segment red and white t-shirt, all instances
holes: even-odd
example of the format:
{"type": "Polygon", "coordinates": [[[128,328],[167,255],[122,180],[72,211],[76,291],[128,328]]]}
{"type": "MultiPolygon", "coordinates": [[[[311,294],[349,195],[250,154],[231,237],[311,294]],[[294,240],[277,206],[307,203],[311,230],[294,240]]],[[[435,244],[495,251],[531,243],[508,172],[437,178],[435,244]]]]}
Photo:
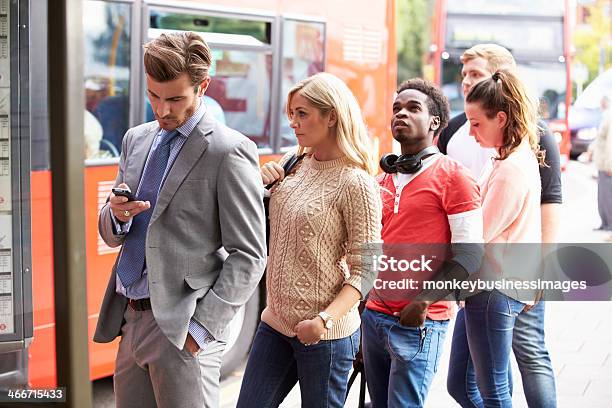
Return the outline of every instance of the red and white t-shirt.
{"type": "MultiPolygon", "coordinates": [[[[382,222],[382,237],[385,247],[418,248],[421,243],[424,249],[428,244],[446,244],[444,245],[429,245],[429,248],[448,249],[451,243],[469,242],[467,243],[482,242],[483,231],[480,193],[478,185],[471,173],[461,164],[448,156],[437,154],[425,159],[423,166],[416,174],[384,174],[379,177],[383,207],[382,222]]],[[[374,286],[366,306],[370,309],[389,314],[401,311],[410,301],[395,299],[391,296],[386,296],[374,286]]],[[[435,320],[446,320],[451,318],[453,313],[452,302],[438,302],[431,305],[428,310],[428,318],[435,320]]],[[[432,277],[436,272],[435,266],[432,273],[422,272],[419,278],[426,279],[432,277]]],[[[449,259],[451,254],[441,254],[437,259],[439,267],[444,259],[449,259]]],[[[386,248],[385,255],[389,255],[386,248]]]]}

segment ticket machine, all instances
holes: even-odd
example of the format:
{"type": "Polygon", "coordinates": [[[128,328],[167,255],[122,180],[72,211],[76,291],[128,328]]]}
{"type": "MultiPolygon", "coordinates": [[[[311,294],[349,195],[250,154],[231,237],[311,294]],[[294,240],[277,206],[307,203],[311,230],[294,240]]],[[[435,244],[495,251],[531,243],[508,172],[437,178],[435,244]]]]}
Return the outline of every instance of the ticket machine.
{"type": "Polygon", "coordinates": [[[0,388],[24,386],[27,382],[27,358],[28,348],[33,336],[32,303],[32,285],[30,203],[30,140],[28,84],[28,1],[0,0],[0,388]]]}

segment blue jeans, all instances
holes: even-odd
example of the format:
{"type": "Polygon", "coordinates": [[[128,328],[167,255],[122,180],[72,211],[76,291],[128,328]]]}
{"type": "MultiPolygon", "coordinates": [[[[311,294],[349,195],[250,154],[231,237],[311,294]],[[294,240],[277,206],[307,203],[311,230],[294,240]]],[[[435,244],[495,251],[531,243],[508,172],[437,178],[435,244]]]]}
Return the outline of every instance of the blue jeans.
{"type": "Polygon", "coordinates": [[[305,346],[295,337],[287,337],[273,329],[265,323],[261,322],[256,333],[246,368],[237,405],[238,408],[265,408],[278,407],[299,380],[302,406],[311,408],[326,407],[344,407],[349,373],[359,348],[360,331],[358,330],[350,336],[335,340],[321,341],[316,345],[305,346]]]}
{"type": "Polygon", "coordinates": [[[512,386],[510,360],[510,353],[512,349],[513,333],[517,315],[522,311],[524,304],[509,297],[498,291],[482,292],[467,299],[464,310],[460,311],[456,322],[451,353],[447,383],[449,394],[463,407],[512,407],[511,390],[512,386]]]}
{"type": "MultiPolygon", "coordinates": [[[[556,390],[554,373],[544,339],[544,317],[545,303],[541,300],[535,307],[526,312],[522,312],[517,316],[514,327],[512,342],[512,346],[523,380],[523,388],[527,402],[530,407],[547,408],[556,408],[556,390]]],[[[484,407],[476,382],[476,378],[467,342],[464,311],[462,308],[457,315],[452,342],[450,369],[447,383],[448,391],[462,407],[484,407]]],[[[512,373],[509,366],[508,373],[509,390],[512,395],[512,373]]]]}
{"type": "MultiPolygon", "coordinates": [[[[465,311],[462,307],[457,313],[452,338],[451,351],[447,381],[447,389],[450,395],[464,408],[483,408],[483,402],[477,387],[475,373],[467,339],[467,335],[465,323],[465,311]]],[[[509,382],[510,394],[512,394],[512,381],[511,370],[509,370],[509,382]]]]}
{"type": "Polygon", "coordinates": [[[555,379],[549,354],[546,346],[544,328],[545,302],[541,300],[537,305],[528,311],[519,314],[515,323],[512,346],[523,381],[523,387],[526,399],[529,407],[548,408],[556,408],[556,394],[555,379]]]}
{"type": "Polygon", "coordinates": [[[362,315],[362,347],[367,384],[373,408],[398,408],[423,407],[430,385],[437,370],[449,321],[435,321],[428,319],[422,328],[405,327],[400,325],[397,317],[371,310],[366,308],[362,315]]]}

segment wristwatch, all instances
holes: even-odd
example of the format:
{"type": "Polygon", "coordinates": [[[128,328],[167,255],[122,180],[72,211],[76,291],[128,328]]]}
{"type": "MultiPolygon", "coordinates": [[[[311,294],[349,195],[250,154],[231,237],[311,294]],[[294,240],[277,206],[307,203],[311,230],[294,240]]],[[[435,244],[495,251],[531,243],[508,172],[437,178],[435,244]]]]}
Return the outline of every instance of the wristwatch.
{"type": "Polygon", "coordinates": [[[334,322],[333,317],[325,311],[322,311],[318,313],[318,317],[319,317],[323,320],[324,326],[327,330],[329,330],[333,328],[334,322]]]}

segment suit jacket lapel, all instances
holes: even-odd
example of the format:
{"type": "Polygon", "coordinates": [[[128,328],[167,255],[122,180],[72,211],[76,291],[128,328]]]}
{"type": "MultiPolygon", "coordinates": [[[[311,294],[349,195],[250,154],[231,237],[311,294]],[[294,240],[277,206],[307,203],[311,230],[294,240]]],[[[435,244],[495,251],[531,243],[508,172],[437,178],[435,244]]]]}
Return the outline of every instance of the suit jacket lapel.
{"type": "Polygon", "coordinates": [[[188,137],[186,141],[174,162],[159,193],[156,205],[151,219],[150,224],[154,222],[165,209],[181,184],[193,167],[198,161],[207,148],[209,143],[208,138],[212,133],[215,125],[215,120],[207,111],[203,118],[188,137]]]}
{"type": "Polygon", "coordinates": [[[125,173],[124,181],[130,188],[132,192],[136,192],[140,182],[148,155],[156,136],[158,129],[155,122],[145,134],[143,143],[135,143],[134,146],[133,151],[130,157],[134,164],[128,166],[128,170],[125,173]]]}

